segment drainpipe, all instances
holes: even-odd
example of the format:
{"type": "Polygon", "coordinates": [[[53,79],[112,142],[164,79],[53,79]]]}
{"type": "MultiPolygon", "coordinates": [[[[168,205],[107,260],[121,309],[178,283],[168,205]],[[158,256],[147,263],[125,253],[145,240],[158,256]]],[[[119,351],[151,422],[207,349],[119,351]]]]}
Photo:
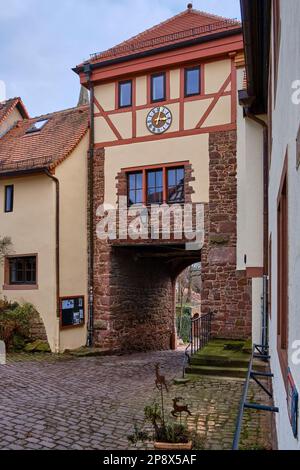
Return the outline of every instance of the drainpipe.
{"type": "MultiPolygon", "coordinates": [[[[60,318],[60,183],[58,179],[47,169],[45,169],[45,174],[55,183],[56,191],[55,214],[55,228],[56,250],[56,312],[57,318],[60,318]]],[[[60,333],[58,333],[58,353],[60,349],[60,333]]]]}
{"type": "Polygon", "coordinates": [[[88,290],[89,294],[88,303],[88,328],[87,347],[93,347],[94,325],[94,221],[93,217],[94,193],[93,168],[94,158],[94,136],[95,132],[94,119],[94,86],[91,80],[92,69],[90,64],[86,64],[84,68],[88,83],[90,92],[90,133],[88,159],[88,198],[89,214],[88,257],[89,274],[88,275],[88,290]]]}
{"type": "Polygon", "coordinates": [[[264,228],[263,245],[264,267],[263,285],[262,308],[262,315],[263,319],[262,324],[262,344],[266,349],[268,346],[268,250],[268,226],[269,228],[268,219],[268,207],[269,199],[268,195],[269,183],[269,173],[268,150],[268,125],[262,120],[258,118],[250,112],[248,108],[244,108],[246,117],[255,122],[263,128],[263,133],[264,147],[263,152],[264,178],[263,176],[264,184],[264,228]]]}

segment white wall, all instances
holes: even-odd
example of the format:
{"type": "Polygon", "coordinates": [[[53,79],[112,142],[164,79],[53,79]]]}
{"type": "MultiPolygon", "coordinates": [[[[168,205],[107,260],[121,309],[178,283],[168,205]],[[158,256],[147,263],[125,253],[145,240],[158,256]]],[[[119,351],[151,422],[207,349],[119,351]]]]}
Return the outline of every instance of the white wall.
{"type": "MultiPolygon", "coordinates": [[[[261,268],[263,265],[263,134],[262,127],[249,119],[244,117],[242,106],[238,105],[237,116],[237,189],[238,193],[237,206],[237,270],[244,270],[247,268],[261,268]],[[245,264],[245,254],[248,258],[245,264]]],[[[254,343],[261,343],[261,300],[263,289],[263,285],[262,278],[252,280],[252,337],[254,343]]],[[[238,69],[238,90],[243,89],[244,69],[238,69]]]]}
{"type": "Polygon", "coordinates": [[[270,200],[270,232],[272,239],[272,314],[270,329],[270,337],[272,361],[272,370],[274,374],[274,389],[276,405],[281,409],[277,419],[277,427],[279,448],[283,450],[289,449],[300,450],[300,440],[295,440],[292,433],[287,412],[286,393],[284,385],[277,352],[277,200],[286,151],[288,149],[288,184],[289,224],[289,347],[288,355],[289,363],[297,387],[300,394],[300,365],[296,366],[292,362],[292,345],[295,340],[300,340],[300,238],[299,234],[300,222],[300,172],[296,170],[296,139],[300,123],[300,105],[293,104],[291,99],[292,93],[292,82],[300,79],[300,30],[299,26],[300,10],[300,0],[283,0],[281,4],[281,43],[277,99],[273,117],[273,146],[270,176],[269,196],[270,200]]]}

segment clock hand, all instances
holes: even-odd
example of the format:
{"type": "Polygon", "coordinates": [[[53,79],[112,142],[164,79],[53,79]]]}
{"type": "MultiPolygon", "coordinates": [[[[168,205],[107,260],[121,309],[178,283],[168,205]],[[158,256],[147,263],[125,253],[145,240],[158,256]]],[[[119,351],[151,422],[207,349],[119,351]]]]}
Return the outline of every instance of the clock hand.
{"type": "Polygon", "coordinates": [[[159,114],[157,118],[156,117],[155,121],[157,125],[161,119],[160,118],[162,112],[162,108],[160,108],[159,114]]]}

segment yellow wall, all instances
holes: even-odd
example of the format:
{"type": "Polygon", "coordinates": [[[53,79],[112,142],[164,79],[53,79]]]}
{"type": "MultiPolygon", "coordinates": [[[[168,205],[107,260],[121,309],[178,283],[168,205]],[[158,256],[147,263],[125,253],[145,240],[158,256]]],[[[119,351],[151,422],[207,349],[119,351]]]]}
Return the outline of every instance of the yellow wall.
{"type": "Polygon", "coordinates": [[[58,350],[58,320],[56,316],[55,256],[55,191],[53,182],[45,175],[12,179],[6,180],[0,180],[0,236],[10,236],[13,244],[11,255],[38,254],[38,290],[3,290],[4,278],[4,265],[0,269],[0,296],[6,296],[9,300],[21,302],[31,302],[39,312],[45,324],[49,343],[53,351],[58,350]],[[14,184],[14,212],[6,214],[3,212],[4,202],[4,187],[8,184],[14,184]]]}
{"type": "Polygon", "coordinates": [[[190,161],[194,170],[193,176],[196,178],[196,182],[191,183],[196,193],[192,195],[193,202],[209,202],[209,164],[208,141],[208,134],[202,134],[193,136],[132,144],[119,147],[110,147],[106,149],[105,157],[105,203],[115,205],[117,200],[116,191],[116,177],[122,168],[127,168],[152,164],[170,163],[184,161],[190,161]]]}
{"type": "MultiPolygon", "coordinates": [[[[70,157],[57,167],[56,176],[60,182],[60,293],[61,297],[77,296],[85,295],[85,312],[87,321],[87,283],[88,285],[87,256],[88,251],[87,242],[87,163],[88,135],[81,142],[70,157]]],[[[86,325],[60,331],[60,351],[77,348],[86,344],[86,325]]]]}
{"type": "MultiPolygon", "coordinates": [[[[21,302],[31,302],[39,312],[45,324],[48,340],[52,351],[60,351],[77,348],[86,344],[86,324],[81,327],[60,331],[56,307],[56,293],[55,206],[56,198],[54,182],[45,175],[38,175],[4,180],[0,180],[0,237],[7,236],[11,237],[13,245],[11,255],[38,254],[38,290],[4,290],[4,265],[0,266],[0,296],[6,296],[9,300],[21,302]],[[14,212],[7,214],[3,213],[4,201],[4,185],[14,184],[14,212]]],[[[88,136],[86,136],[72,154],[57,168],[55,176],[60,180],[60,297],[85,295],[85,311],[87,320],[87,160],[88,136]]]]}

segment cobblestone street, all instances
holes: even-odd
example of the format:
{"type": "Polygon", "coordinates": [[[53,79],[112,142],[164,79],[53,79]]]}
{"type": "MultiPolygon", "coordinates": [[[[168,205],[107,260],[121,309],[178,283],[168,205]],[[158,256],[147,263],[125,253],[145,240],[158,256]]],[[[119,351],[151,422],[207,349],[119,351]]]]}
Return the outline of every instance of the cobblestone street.
{"type": "MultiPolygon", "coordinates": [[[[170,383],[175,376],[180,377],[182,369],[183,353],[179,351],[156,353],[140,354],[118,357],[72,359],[64,358],[33,359],[18,361],[14,358],[5,366],[0,366],[1,397],[0,402],[0,449],[58,449],[87,449],[121,450],[130,448],[126,436],[132,432],[134,419],[143,423],[143,408],[157,396],[154,384],[154,364],[158,362],[170,383]]],[[[203,439],[203,448],[208,449],[231,449],[237,412],[244,381],[229,379],[220,379],[203,377],[184,385],[172,385],[167,403],[176,396],[184,397],[190,405],[193,416],[189,420],[190,427],[198,430],[203,439]]],[[[269,448],[269,417],[264,413],[249,412],[245,417],[241,447],[252,449],[269,448]]],[[[261,400],[261,391],[255,394],[253,386],[250,399],[261,400]]]]}

